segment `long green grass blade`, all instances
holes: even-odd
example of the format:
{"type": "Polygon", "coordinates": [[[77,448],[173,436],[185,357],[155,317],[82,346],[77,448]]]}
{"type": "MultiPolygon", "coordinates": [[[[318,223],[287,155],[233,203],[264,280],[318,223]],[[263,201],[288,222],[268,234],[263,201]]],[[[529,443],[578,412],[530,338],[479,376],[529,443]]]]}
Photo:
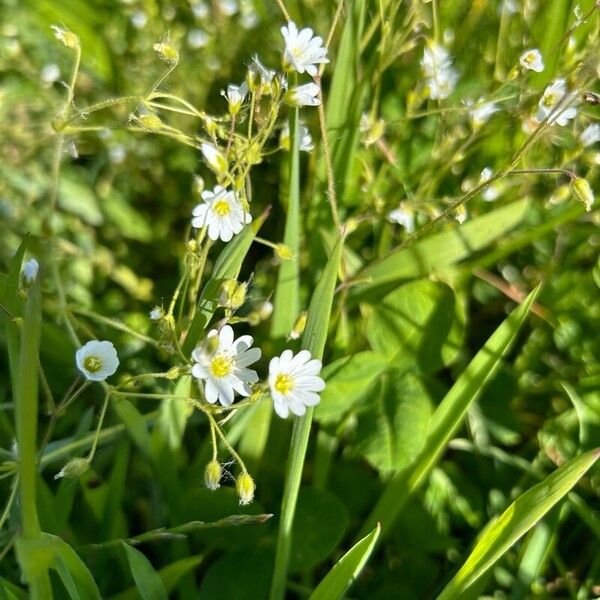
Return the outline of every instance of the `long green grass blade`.
{"type": "Polygon", "coordinates": [[[310,596],[310,600],[332,600],[342,598],[345,592],[356,579],[362,570],[369,558],[375,546],[380,534],[380,528],[379,523],[374,530],[354,545],[335,565],[327,574],[310,596]]]}
{"type": "Polygon", "coordinates": [[[380,521],[382,528],[382,536],[387,533],[408,498],[424,481],[446,447],[448,442],[463,420],[469,406],[479,397],[487,382],[491,380],[525,320],[539,289],[537,287],[503,322],[473,359],[449,391],[432,416],[424,447],[411,465],[391,479],[361,531],[362,536],[380,521]]]}
{"type": "Polygon", "coordinates": [[[140,596],[145,600],[166,600],[168,596],[160,575],[156,572],[145,555],[125,542],[122,545],[126,555],[130,569],[140,596]]]}
{"type": "MultiPolygon", "coordinates": [[[[304,416],[295,419],[293,428],[289,459],[279,526],[274,571],[270,596],[271,600],[281,600],[284,596],[290,551],[292,526],[314,410],[310,407],[304,416]]],[[[302,340],[302,347],[310,352],[314,358],[322,359],[327,335],[343,244],[343,239],[339,239],[320,278],[310,303],[305,331],[302,340]]]]}
{"type": "Polygon", "coordinates": [[[566,463],[540,483],[535,485],[520,496],[496,519],[489,524],[481,535],[469,557],[455,576],[438,596],[438,600],[449,600],[457,598],[485,573],[501,556],[529,530],[554,506],[568,493],[591,467],[600,456],[600,449],[594,449],[566,463]]]}

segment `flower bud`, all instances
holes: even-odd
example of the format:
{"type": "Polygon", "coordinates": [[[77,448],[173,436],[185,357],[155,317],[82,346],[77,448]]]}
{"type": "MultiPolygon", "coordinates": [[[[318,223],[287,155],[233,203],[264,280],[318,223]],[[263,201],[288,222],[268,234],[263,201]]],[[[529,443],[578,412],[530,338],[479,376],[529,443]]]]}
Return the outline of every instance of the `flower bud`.
{"type": "Polygon", "coordinates": [[[259,306],[257,311],[259,316],[261,320],[267,320],[271,315],[273,311],[273,305],[270,301],[266,300],[259,306]]]}
{"type": "Polygon", "coordinates": [[[87,458],[74,458],[64,465],[60,472],[55,475],[54,479],[66,478],[73,479],[78,478],[82,475],[89,469],[90,463],[87,458]]]}
{"type": "Polygon", "coordinates": [[[161,42],[153,45],[153,48],[165,62],[172,64],[176,64],[178,62],[179,58],[178,50],[169,42],[161,42]]]}
{"type": "Polygon", "coordinates": [[[70,49],[77,49],[79,46],[79,39],[77,35],[70,31],[66,29],[59,27],[55,25],[52,25],[51,28],[54,32],[55,38],[61,42],[62,42],[64,46],[70,49]]]}
{"type": "Polygon", "coordinates": [[[247,285],[246,281],[241,283],[234,279],[227,279],[222,285],[222,290],[220,296],[220,305],[230,309],[235,310],[242,306],[245,300],[247,289],[247,285]]]}
{"type": "Polygon", "coordinates": [[[39,264],[35,257],[23,264],[22,273],[22,279],[24,287],[30,287],[34,282],[37,278],[39,270],[39,264]]]}
{"type": "Polygon", "coordinates": [[[242,505],[246,505],[252,502],[254,497],[255,488],[255,484],[251,476],[244,470],[236,480],[236,489],[239,499],[239,503],[242,505]]]}
{"type": "Polygon", "coordinates": [[[293,340],[299,339],[304,331],[306,324],[307,318],[307,314],[308,313],[304,312],[300,314],[295,323],[292,330],[289,335],[289,338],[293,340]]]}
{"type": "Polygon", "coordinates": [[[205,160],[211,169],[216,173],[220,175],[225,174],[229,168],[226,160],[222,153],[213,145],[208,143],[201,143],[201,151],[205,160]]]}
{"type": "Polygon", "coordinates": [[[206,487],[211,490],[215,490],[220,487],[220,481],[222,474],[222,469],[218,461],[212,459],[206,466],[204,474],[204,479],[206,487]]]}
{"type": "Polygon", "coordinates": [[[154,113],[145,113],[139,117],[139,121],[144,128],[153,131],[161,129],[163,127],[163,123],[159,116],[154,113]]]}
{"type": "Polygon", "coordinates": [[[281,243],[276,245],[275,249],[275,253],[278,258],[285,261],[293,259],[293,255],[290,248],[285,244],[281,243]]]}
{"type": "Polygon", "coordinates": [[[584,205],[587,212],[591,211],[591,209],[594,203],[594,195],[590,185],[585,179],[576,176],[572,181],[572,190],[576,198],[584,205]]]}

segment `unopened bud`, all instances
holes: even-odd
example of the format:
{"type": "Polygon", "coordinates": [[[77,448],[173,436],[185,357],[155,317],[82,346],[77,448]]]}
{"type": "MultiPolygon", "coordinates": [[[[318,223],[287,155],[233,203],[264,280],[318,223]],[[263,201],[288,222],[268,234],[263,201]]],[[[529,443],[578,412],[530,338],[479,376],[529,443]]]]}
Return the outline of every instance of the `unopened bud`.
{"type": "Polygon", "coordinates": [[[30,287],[34,282],[37,278],[39,270],[39,264],[35,257],[23,264],[22,273],[22,279],[24,287],[30,287]]]}
{"type": "Polygon", "coordinates": [[[307,314],[308,313],[304,312],[300,314],[295,323],[292,330],[289,335],[289,338],[293,340],[299,339],[304,331],[306,324],[307,318],[307,314]]]}
{"type": "Polygon", "coordinates": [[[220,487],[220,481],[222,474],[222,469],[219,463],[215,460],[211,460],[206,466],[204,474],[204,479],[206,487],[211,490],[215,490],[220,487]]]}
{"type": "Polygon", "coordinates": [[[201,151],[205,160],[211,169],[216,173],[220,175],[227,173],[228,169],[227,161],[223,155],[214,145],[206,143],[201,143],[201,151]]]}
{"type": "Polygon", "coordinates": [[[235,310],[242,306],[246,298],[247,286],[247,282],[241,282],[241,283],[234,279],[227,279],[222,285],[222,290],[220,296],[220,305],[230,309],[235,310]]]}
{"type": "Polygon", "coordinates": [[[153,45],[153,49],[158,53],[162,60],[168,63],[173,64],[177,63],[179,59],[179,54],[177,49],[171,43],[167,42],[161,42],[153,45]]]}
{"type": "Polygon", "coordinates": [[[291,249],[285,244],[281,243],[276,245],[274,250],[277,257],[280,259],[285,261],[293,259],[293,255],[291,249]]]}
{"type": "Polygon", "coordinates": [[[145,113],[138,118],[142,126],[146,129],[153,131],[161,129],[163,127],[163,123],[159,116],[154,113],[145,113]]]}
{"type": "Polygon", "coordinates": [[[246,505],[252,502],[253,498],[254,498],[255,486],[254,480],[252,478],[248,473],[244,471],[239,476],[236,481],[236,489],[239,499],[239,503],[242,505],[246,505]]]}
{"type": "Polygon", "coordinates": [[[194,195],[201,196],[202,192],[204,191],[205,185],[204,179],[200,176],[197,175],[194,177],[193,188],[194,195]]]}
{"type": "Polygon", "coordinates": [[[572,189],[575,196],[580,202],[582,202],[587,212],[590,211],[594,203],[594,195],[590,185],[585,179],[576,176],[572,181],[572,189]]]}
{"type": "Polygon", "coordinates": [[[64,465],[60,472],[55,475],[54,479],[66,478],[73,479],[78,478],[82,475],[89,469],[90,463],[87,458],[75,458],[70,461],[64,465]]]}
{"type": "Polygon", "coordinates": [[[267,300],[262,303],[258,308],[257,312],[261,320],[267,320],[271,315],[273,311],[273,304],[267,300]]]}

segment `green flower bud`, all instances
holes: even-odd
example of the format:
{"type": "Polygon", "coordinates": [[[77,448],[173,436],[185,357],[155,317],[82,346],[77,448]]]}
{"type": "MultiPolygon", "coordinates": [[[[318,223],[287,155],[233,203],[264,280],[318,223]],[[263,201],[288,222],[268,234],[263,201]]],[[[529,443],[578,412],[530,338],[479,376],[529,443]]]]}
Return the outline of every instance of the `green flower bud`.
{"type": "Polygon", "coordinates": [[[244,471],[239,476],[236,481],[236,489],[239,499],[239,503],[242,505],[246,505],[252,502],[254,497],[255,488],[255,484],[252,478],[248,473],[244,471]]]}
{"type": "Polygon", "coordinates": [[[163,127],[163,123],[159,116],[153,113],[147,113],[139,116],[139,121],[144,128],[153,131],[161,129],[163,127]]]}
{"type": "Polygon", "coordinates": [[[589,183],[584,179],[576,176],[572,181],[572,190],[576,198],[583,203],[587,212],[591,211],[593,205],[595,200],[593,192],[589,183]]]}
{"type": "Polygon", "coordinates": [[[165,62],[172,64],[176,64],[178,62],[179,58],[178,50],[171,43],[167,42],[161,42],[153,45],[153,48],[165,62]]]}
{"type": "Polygon", "coordinates": [[[247,289],[247,283],[243,282],[241,283],[234,279],[227,279],[222,285],[222,290],[220,296],[220,305],[230,309],[235,310],[242,306],[245,301],[247,289]]]}
{"type": "Polygon", "coordinates": [[[295,340],[301,336],[304,331],[306,325],[307,317],[307,313],[303,311],[299,316],[296,321],[292,330],[289,335],[289,338],[295,340]]]}
{"type": "Polygon", "coordinates": [[[204,474],[204,479],[206,487],[211,490],[215,490],[220,487],[220,481],[222,474],[222,469],[219,463],[215,460],[211,460],[206,466],[204,474]]]}
{"type": "Polygon", "coordinates": [[[293,259],[293,255],[290,248],[285,244],[281,243],[277,244],[274,250],[277,257],[280,259],[285,261],[293,259]]]}
{"type": "Polygon", "coordinates": [[[90,461],[86,458],[74,458],[64,465],[60,472],[55,475],[55,479],[65,478],[74,479],[78,478],[82,475],[88,470],[90,466],[90,461]]]}

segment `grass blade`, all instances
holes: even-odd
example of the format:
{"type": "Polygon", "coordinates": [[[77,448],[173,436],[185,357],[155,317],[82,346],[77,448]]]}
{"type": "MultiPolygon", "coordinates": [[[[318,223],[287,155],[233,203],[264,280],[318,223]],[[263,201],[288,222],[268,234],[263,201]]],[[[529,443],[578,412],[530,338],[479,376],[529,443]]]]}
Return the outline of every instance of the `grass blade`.
{"type": "Polygon", "coordinates": [[[342,598],[345,592],[356,579],[362,570],[369,558],[375,546],[380,533],[380,524],[374,530],[354,545],[333,567],[319,584],[310,596],[310,600],[330,600],[342,598]]]}
{"type": "Polygon", "coordinates": [[[123,541],[122,546],[126,555],[130,569],[140,596],[145,600],[166,600],[168,596],[160,575],[156,572],[149,561],[146,556],[136,549],[124,542],[123,541]]]}
{"type": "Polygon", "coordinates": [[[570,491],[600,456],[600,449],[595,449],[569,461],[549,476],[542,482],[535,485],[520,496],[496,519],[489,523],[481,535],[469,557],[455,576],[438,596],[438,600],[447,600],[456,598],[478,579],[515,543],[570,491]]]}

